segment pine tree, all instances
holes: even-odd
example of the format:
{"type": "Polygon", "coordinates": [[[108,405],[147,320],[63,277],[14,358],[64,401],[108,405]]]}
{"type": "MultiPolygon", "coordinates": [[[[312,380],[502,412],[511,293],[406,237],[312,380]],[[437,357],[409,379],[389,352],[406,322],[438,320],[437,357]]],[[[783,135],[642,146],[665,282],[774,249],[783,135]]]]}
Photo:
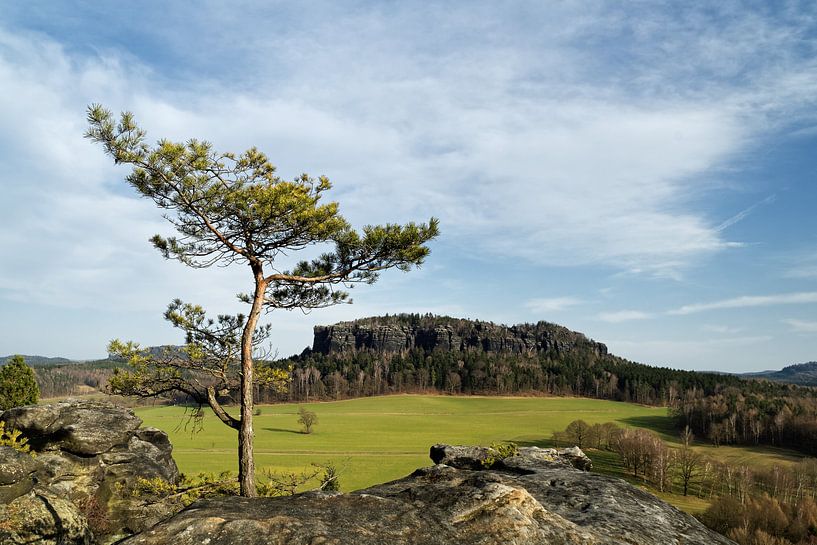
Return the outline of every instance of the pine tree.
{"type": "MultiPolygon", "coordinates": [[[[111,382],[113,391],[128,395],[151,396],[181,391],[207,406],[227,425],[239,431],[239,484],[243,496],[256,496],[253,455],[253,386],[258,382],[252,354],[269,335],[269,327],[258,327],[261,311],[279,309],[315,309],[350,301],[344,288],[356,283],[374,283],[380,271],[392,268],[407,271],[423,262],[430,250],[425,244],[438,235],[438,221],[433,218],[426,224],[367,226],[358,232],[340,215],[337,202],[321,203],[322,195],[332,187],[327,177],[312,178],[304,174],[291,181],[280,179],[266,156],[254,147],[240,154],[215,151],[210,143],[193,139],[183,144],[161,139],[152,147],[130,113],[124,112],[117,122],[111,112],[98,105],[89,106],[86,137],[100,144],[116,163],[133,166],[127,180],[140,195],[152,200],[179,234],[168,238],[156,235],[150,240],[165,258],[177,260],[193,268],[239,264],[251,272],[251,291],[238,297],[250,307],[247,314],[208,319],[201,307],[174,300],[164,317],[186,333],[187,343],[182,354],[151,355],[132,343],[112,342],[109,351],[130,361],[133,370],[118,374],[111,382]],[[281,270],[280,259],[314,246],[333,248],[312,261],[302,261],[289,270],[281,270]],[[238,387],[240,412],[238,419],[228,414],[219,403],[218,394],[238,387]]],[[[279,385],[286,379],[283,370],[268,371],[264,379],[279,385]]]]}
{"type": "Polygon", "coordinates": [[[19,406],[35,404],[39,401],[40,392],[33,369],[26,364],[24,358],[19,355],[15,355],[4,366],[0,367],[0,411],[19,406]]]}

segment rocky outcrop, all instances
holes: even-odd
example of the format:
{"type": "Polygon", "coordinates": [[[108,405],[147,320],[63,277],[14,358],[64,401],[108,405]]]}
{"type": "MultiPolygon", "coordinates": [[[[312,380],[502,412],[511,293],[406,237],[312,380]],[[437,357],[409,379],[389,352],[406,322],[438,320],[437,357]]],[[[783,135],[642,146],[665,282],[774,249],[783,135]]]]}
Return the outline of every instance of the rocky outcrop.
{"type": "Polygon", "coordinates": [[[403,545],[414,544],[439,545],[511,545],[515,544],[580,545],[735,545],[731,541],[706,529],[695,519],[619,479],[588,473],[575,467],[584,456],[579,449],[560,450],[528,448],[483,470],[485,456],[492,454],[488,449],[436,445],[431,452],[434,459],[443,463],[422,469],[403,479],[349,494],[309,493],[283,498],[225,498],[202,500],[151,529],[124,541],[122,545],[200,545],[318,545],[403,545]]]}
{"type": "Polygon", "coordinates": [[[430,458],[436,464],[441,464],[460,469],[473,469],[477,470],[486,469],[489,465],[491,469],[508,468],[521,461],[531,459],[540,461],[552,466],[570,467],[584,471],[592,470],[592,462],[579,447],[560,448],[562,449],[550,448],[524,447],[518,450],[518,455],[505,458],[496,463],[488,463],[496,458],[498,453],[492,447],[472,446],[457,446],[438,444],[431,447],[430,452],[430,458]]]}
{"type": "Polygon", "coordinates": [[[411,316],[376,317],[314,328],[313,351],[324,354],[360,351],[387,352],[398,352],[414,349],[421,349],[427,352],[437,350],[461,352],[470,351],[518,354],[525,353],[565,353],[574,350],[586,350],[600,356],[607,355],[607,348],[604,344],[593,341],[581,334],[551,323],[524,324],[508,327],[486,322],[440,317],[424,317],[415,319],[411,316]]]}
{"type": "Polygon", "coordinates": [[[8,503],[0,503],[0,543],[7,545],[89,545],[96,543],[87,519],[73,502],[45,491],[40,491],[30,492],[14,499],[8,503]]]}
{"type": "Polygon", "coordinates": [[[68,400],[59,403],[14,408],[0,414],[0,422],[21,432],[33,449],[34,457],[7,447],[0,447],[0,502],[9,522],[0,526],[0,543],[63,544],[89,544],[93,531],[97,542],[105,542],[107,536],[127,534],[143,530],[171,514],[175,506],[158,504],[144,505],[140,500],[121,494],[122,487],[133,482],[137,477],[175,482],[179,476],[167,435],[156,428],[141,428],[142,421],[129,410],[108,403],[83,400],[68,400]],[[31,513],[22,518],[14,513],[31,513]]]}

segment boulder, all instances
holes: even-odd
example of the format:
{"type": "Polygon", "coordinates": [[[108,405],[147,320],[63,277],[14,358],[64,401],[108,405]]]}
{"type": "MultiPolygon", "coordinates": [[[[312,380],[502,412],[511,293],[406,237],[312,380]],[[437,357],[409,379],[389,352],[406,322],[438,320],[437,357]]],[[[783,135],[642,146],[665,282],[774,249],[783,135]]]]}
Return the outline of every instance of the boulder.
{"type": "MultiPolygon", "coordinates": [[[[559,449],[551,448],[523,447],[518,450],[518,455],[501,460],[498,464],[506,468],[515,467],[521,467],[531,460],[542,461],[552,464],[562,465],[585,471],[592,469],[592,461],[577,447],[559,449]]],[[[484,469],[489,460],[494,460],[498,454],[496,450],[490,447],[472,446],[457,446],[438,444],[431,447],[430,452],[430,458],[436,464],[442,464],[461,469],[484,469]]]]}
{"type": "Polygon", "coordinates": [[[94,537],[89,527],[87,520],[74,503],[58,496],[42,491],[38,492],[30,492],[15,499],[9,503],[0,503],[0,542],[4,545],[91,545],[94,541],[94,537]]]}
{"type": "Polygon", "coordinates": [[[108,451],[116,445],[126,444],[143,422],[131,412],[106,402],[69,400],[47,405],[36,405],[13,408],[1,413],[0,420],[22,432],[35,450],[60,450],[81,456],[94,456],[108,451]]]}
{"type": "Polygon", "coordinates": [[[406,478],[347,494],[307,493],[291,497],[250,499],[234,497],[202,500],[148,530],[123,541],[121,545],[200,545],[315,545],[320,544],[353,545],[501,545],[526,544],[569,545],[734,545],[732,541],[705,528],[697,520],[624,481],[576,469],[585,455],[578,449],[520,449],[518,454],[486,470],[481,463],[490,452],[485,448],[436,445],[432,449],[433,458],[447,462],[418,470],[406,478]]]}
{"type": "Polygon", "coordinates": [[[33,477],[36,467],[34,460],[30,455],[20,452],[9,446],[0,446],[0,503],[7,503],[29,492],[34,486],[33,477]]]}
{"type": "MultiPolygon", "coordinates": [[[[72,399],[51,404],[13,408],[0,414],[0,420],[10,427],[20,430],[34,451],[35,458],[7,447],[0,447],[0,500],[10,510],[27,494],[25,501],[41,510],[65,502],[72,505],[73,510],[61,507],[60,524],[40,522],[24,531],[32,533],[39,528],[48,533],[55,528],[73,529],[71,535],[83,535],[78,526],[69,524],[75,512],[95,534],[98,542],[108,541],[105,536],[128,534],[140,531],[175,512],[179,506],[165,502],[146,504],[139,498],[127,497],[120,493],[122,487],[140,477],[147,479],[159,478],[174,483],[180,476],[172,455],[172,447],[165,433],[155,428],[140,428],[141,420],[130,410],[104,402],[72,399]],[[42,498],[60,498],[56,504],[42,498]]],[[[74,543],[73,538],[66,537],[65,543],[74,543]]]]}

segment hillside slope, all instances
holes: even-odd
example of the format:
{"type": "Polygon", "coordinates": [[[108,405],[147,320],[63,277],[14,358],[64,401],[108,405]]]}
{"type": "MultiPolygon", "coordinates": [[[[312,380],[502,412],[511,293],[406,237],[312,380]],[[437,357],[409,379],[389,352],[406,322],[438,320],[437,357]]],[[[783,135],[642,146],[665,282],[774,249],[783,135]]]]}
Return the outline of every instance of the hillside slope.
{"type": "Polygon", "coordinates": [[[749,378],[758,378],[781,382],[806,386],[817,386],[817,362],[812,361],[804,363],[791,365],[777,371],[772,370],[760,372],[742,374],[741,376],[749,378]]]}

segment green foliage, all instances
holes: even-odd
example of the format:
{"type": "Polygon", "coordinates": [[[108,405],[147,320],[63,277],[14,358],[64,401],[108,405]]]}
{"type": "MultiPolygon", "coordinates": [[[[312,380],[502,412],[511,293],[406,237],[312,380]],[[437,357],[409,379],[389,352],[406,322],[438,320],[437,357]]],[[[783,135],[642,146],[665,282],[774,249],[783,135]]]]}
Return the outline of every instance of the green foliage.
{"type": "MultiPolygon", "coordinates": [[[[181,506],[186,506],[201,498],[238,495],[239,491],[234,473],[227,471],[218,474],[212,473],[200,473],[192,477],[182,475],[178,483],[171,483],[159,477],[150,479],[139,477],[128,483],[121,483],[117,491],[119,495],[142,499],[146,502],[154,501],[158,499],[169,499],[178,501],[181,506]]],[[[258,495],[266,497],[275,497],[295,494],[311,483],[314,488],[330,491],[339,491],[339,477],[337,467],[332,463],[320,464],[314,463],[308,468],[299,472],[275,471],[269,468],[264,469],[265,479],[258,484],[258,495]]]]}
{"type": "Polygon", "coordinates": [[[13,407],[34,404],[38,402],[40,394],[34,371],[25,362],[24,358],[18,355],[13,357],[10,361],[0,368],[0,410],[6,410],[13,407]]]}
{"type": "Polygon", "coordinates": [[[20,431],[12,428],[6,430],[6,423],[1,421],[0,422],[0,446],[9,446],[20,452],[29,454],[33,457],[36,457],[35,453],[31,451],[27,438],[23,437],[20,431]]]}
{"type": "Polygon", "coordinates": [[[192,477],[182,475],[177,483],[172,483],[158,477],[149,479],[140,477],[129,483],[122,483],[118,491],[120,495],[136,498],[142,498],[147,502],[159,499],[172,499],[178,501],[182,506],[186,506],[201,498],[239,494],[234,472],[225,471],[218,474],[212,473],[200,473],[192,477]]]}
{"type": "Polygon", "coordinates": [[[340,482],[338,469],[333,463],[328,463],[323,466],[323,473],[320,477],[320,489],[329,492],[340,492],[340,482]]]}
{"type": "Polygon", "coordinates": [[[514,456],[518,455],[518,446],[512,442],[498,442],[490,444],[489,453],[487,457],[481,461],[482,466],[488,470],[498,464],[505,459],[514,456]]]}

